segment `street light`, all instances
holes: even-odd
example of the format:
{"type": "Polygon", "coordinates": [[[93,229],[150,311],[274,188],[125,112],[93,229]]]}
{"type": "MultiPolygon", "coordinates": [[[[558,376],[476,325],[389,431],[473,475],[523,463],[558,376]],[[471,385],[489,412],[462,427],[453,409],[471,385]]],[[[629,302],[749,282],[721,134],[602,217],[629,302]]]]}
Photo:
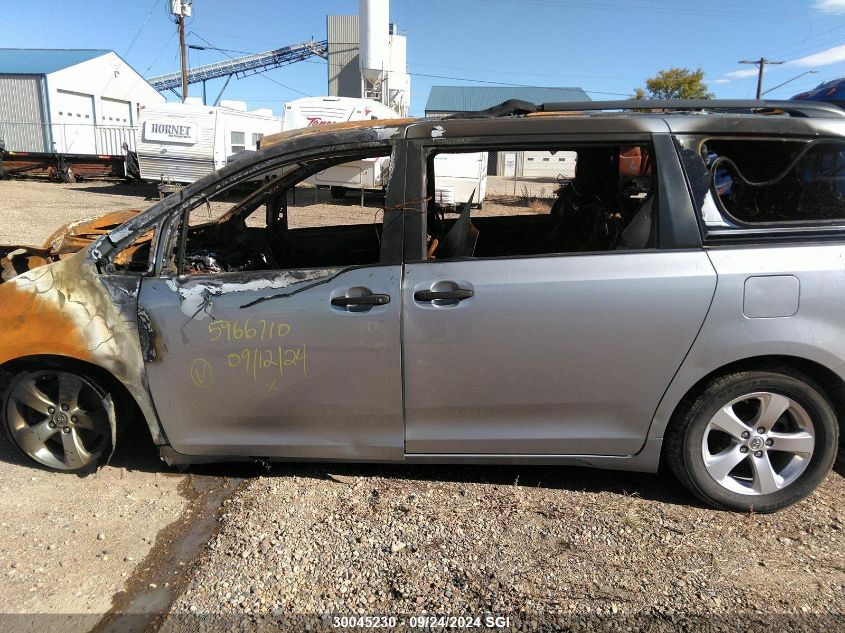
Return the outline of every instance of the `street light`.
{"type": "Polygon", "coordinates": [[[819,72],[816,70],[808,70],[780,84],[761,93],[763,95],[773,91],[801,77],[808,74],[816,74],[819,72]]]}

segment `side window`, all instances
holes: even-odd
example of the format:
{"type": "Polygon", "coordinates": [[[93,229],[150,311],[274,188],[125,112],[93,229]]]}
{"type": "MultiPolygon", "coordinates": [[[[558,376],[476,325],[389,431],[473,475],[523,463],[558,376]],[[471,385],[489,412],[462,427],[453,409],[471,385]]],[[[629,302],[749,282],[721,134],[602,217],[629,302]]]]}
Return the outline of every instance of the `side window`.
{"type": "Polygon", "coordinates": [[[427,257],[432,259],[508,257],[653,248],[655,244],[657,208],[650,146],[603,145],[538,148],[508,148],[471,152],[441,152],[433,154],[428,161],[427,257]]]}
{"type": "Polygon", "coordinates": [[[679,137],[678,141],[687,174],[691,181],[703,223],[708,231],[770,225],[816,224],[845,220],[845,142],[831,139],[798,140],[679,137]]]}
{"type": "MultiPolygon", "coordinates": [[[[333,159],[298,163],[237,183],[210,197],[200,197],[200,202],[190,212],[180,270],[181,274],[214,274],[243,271],[313,269],[379,264],[383,215],[387,178],[374,179],[375,166],[390,159],[386,156],[369,156],[356,161],[333,159]],[[353,186],[355,195],[345,195],[353,186]],[[351,173],[357,174],[354,181],[349,179],[351,173]],[[360,194],[365,193],[363,206],[360,194]]],[[[174,270],[179,259],[180,245],[173,243],[174,270]]]]}
{"type": "Polygon", "coordinates": [[[245,139],[245,132],[232,131],[230,134],[231,148],[231,153],[234,154],[238,152],[246,150],[245,139]]]}

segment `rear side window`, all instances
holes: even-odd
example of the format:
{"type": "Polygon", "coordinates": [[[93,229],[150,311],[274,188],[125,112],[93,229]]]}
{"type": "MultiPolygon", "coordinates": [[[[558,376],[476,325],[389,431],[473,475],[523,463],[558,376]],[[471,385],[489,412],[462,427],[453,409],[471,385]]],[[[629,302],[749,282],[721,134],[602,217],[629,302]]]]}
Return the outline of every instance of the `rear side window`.
{"type": "Polygon", "coordinates": [[[474,151],[432,153],[427,168],[427,260],[542,256],[655,248],[657,211],[651,148],[645,145],[584,145],[520,146],[507,145],[474,151]]]}
{"type": "Polygon", "coordinates": [[[679,147],[703,221],[708,229],[752,227],[758,225],[820,224],[845,221],[845,141],[833,139],[797,140],[753,139],[728,139],[687,137],[678,139],[679,147]]]}

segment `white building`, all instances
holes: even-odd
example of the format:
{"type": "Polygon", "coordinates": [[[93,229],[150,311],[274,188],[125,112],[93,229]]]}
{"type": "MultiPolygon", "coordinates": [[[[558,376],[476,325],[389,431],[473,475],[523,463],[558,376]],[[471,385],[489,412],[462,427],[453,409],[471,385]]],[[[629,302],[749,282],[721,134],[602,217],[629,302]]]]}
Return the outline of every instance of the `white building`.
{"type": "Polygon", "coordinates": [[[4,141],[7,151],[77,155],[123,155],[122,143],[126,143],[130,150],[134,150],[134,128],[137,124],[139,104],[159,104],[166,100],[145,79],[115,53],[107,50],[51,49],[0,49],[0,138],[4,141]]]}

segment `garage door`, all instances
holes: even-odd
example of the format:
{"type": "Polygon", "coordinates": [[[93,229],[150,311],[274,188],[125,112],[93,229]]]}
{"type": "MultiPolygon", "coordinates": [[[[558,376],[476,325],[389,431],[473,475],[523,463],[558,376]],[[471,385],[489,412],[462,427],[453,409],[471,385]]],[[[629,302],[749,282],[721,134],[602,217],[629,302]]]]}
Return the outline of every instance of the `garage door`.
{"type": "Polygon", "coordinates": [[[53,122],[53,132],[57,152],[75,154],[97,154],[94,126],[94,101],[92,95],[62,90],[58,90],[56,104],[57,115],[53,122]]]}
{"type": "Polygon", "coordinates": [[[45,124],[44,114],[46,97],[43,78],[35,76],[10,76],[0,76],[0,139],[4,139],[7,151],[30,152],[50,152],[50,130],[45,124]]]}
{"type": "Polygon", "coordinates": [[[559,175],[564,178],[574,178],[577,153],[560,151],[553,154],[547,151],[524,151],[523,156],[523,177],[548,178],[556,179],[559,175]]]}
{"type": "Polygon", "coordinates": [[[97,131],[98,143],[98,154],[123,155],[122,145],[125,142],[130,150],[135,151],[135,140],[132,128],[131,102],[103,97],[101,101],[99,121],[99,127],[97,131]]]}

